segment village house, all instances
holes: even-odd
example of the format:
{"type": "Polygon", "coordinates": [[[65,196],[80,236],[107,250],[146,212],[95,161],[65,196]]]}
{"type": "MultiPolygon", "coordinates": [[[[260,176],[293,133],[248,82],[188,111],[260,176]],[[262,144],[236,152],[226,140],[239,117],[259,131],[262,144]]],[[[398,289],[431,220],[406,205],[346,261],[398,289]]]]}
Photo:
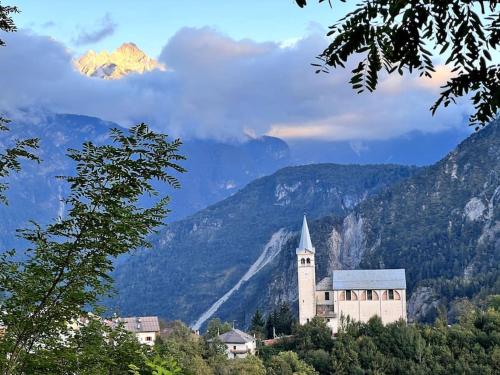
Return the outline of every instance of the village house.
{"type": "Polygon", "coordinates": [[[229,359],[238,358],[245,358],[248,354],[255,355],[256,351],[256,338],[238,329],[233,328],[231,331],[225,333],[218,336],[218,338],[222,343],[226,345],[226,352],[229,359]]]}
{"type": "Polygon", "coordinates": [[[147,316],[145,317],[133,317],[117,318],[113,319],[113,325],[115,326],[121,323],[123,324],[123,328],[128,331],[135,334],[139,342],[146,345],[153,346],[156,340],[160,335],[160,326],[158,317],[154,316],[147,316]]]}
{"type": "Polygon", "coordinates": [[[406,282],[404,269],[349,270],[334,270],[331,275],[316,283],[315,270],[315,250],[312,244],[306,218],[304,215],[300,242],[296,251],[297,259],[299,311],[299,324],[305,324],[316,316],[325,319],[334,334],[338,332],[342,317],[349,317],[353,320],[367,322],[372,316],[379,316],[384,324],[406,319],[406,282]]]}

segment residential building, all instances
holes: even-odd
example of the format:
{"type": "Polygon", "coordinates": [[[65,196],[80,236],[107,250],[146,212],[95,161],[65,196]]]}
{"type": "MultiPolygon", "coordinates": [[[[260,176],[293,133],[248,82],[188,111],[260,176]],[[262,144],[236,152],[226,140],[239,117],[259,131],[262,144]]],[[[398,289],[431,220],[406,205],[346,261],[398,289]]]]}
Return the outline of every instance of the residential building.
{"type": "Polygon", "coordinates": [[[248,354],[255,355],[256,351],[256,338],[238,329],[233,329],[230,331],[225,333],[218,336],[219,340],[226,345],[227,349],[227,354],[229,359],[238,358],[245,358],[248,354]]]}
{"type": "Polygon", "coordinates": [[[134,317],[116,318],[112,320],[115,325],[121,323],[123,324],[124,329],[135,334],[139,342],[142,344],[153,346],[155,341],[160,335],[160,326],[158,317],[154,316],[148,316],[144,317],[134,317]]]}

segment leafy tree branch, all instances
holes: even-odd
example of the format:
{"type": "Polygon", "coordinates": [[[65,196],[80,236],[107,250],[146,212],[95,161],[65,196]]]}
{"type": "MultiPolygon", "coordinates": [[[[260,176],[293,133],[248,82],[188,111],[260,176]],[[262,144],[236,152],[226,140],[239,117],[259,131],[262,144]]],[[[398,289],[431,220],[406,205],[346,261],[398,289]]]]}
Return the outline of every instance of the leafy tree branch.
{"type": "MultiPolygon", "coordinates": [[[[330,67],[344,67],[349,58],[354,57],[360,61],[352,71],[350,82],[353,89],[359,93],[365,90],[372,91],[376,89],[381,71],[403,75],[404,71],[417,72],[420,76],[431,77],[435,71],[434,56],[438,55],[446,57],[445,65],[450,68],[452,75],[443,87],[439,97],[431,108],[433,115],[440,106],[447,106],[458,98],[468,95],[476,111],[469,118],[470,124],[477,127],[482,126],[494,119],[500,107],[500,64],[494,61],[491,52],[498,48],[500,41],[500,14],[497,0],[484,1],[480,0],[363,0],[355,9],[329,28],[330,43],[318,57],[320,63],[314,63],[318,72],[328,72],[330,67]]],[[[295,0],[300,7],[306,6],[307,0],[295,0]]]]}

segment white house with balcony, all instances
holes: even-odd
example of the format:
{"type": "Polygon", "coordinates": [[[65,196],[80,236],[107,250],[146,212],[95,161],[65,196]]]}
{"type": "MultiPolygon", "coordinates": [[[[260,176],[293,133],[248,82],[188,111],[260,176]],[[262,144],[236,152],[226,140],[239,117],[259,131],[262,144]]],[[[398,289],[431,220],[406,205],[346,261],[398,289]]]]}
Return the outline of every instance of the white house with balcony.
{"type": "Polygon", "coordinates": [[[406,319],[406,282],[404,269],[347,270],[336,270],[329,276],[316,283],[315,270],[315,250],[312,244],[306,218],[304,215],[300,242],[296,252],[297,258],[299,313],[299,324],[305,324],[316,316],[324,318],[334,334],[338,332],[341,316],[348,317],[355,321],[367,322],[372,316],[379,316],[384,324],[406,319]]]}
{"type": "Polygon", "coordinates": [[[226,345],[226,352],[229,359],[240,358],[245,358],[248,354],[255,355],[256,351],[256,338],[240,330],[234,328],[230,331],[225,333],[218,336],[218,338],[222,343],[226,345]]]}

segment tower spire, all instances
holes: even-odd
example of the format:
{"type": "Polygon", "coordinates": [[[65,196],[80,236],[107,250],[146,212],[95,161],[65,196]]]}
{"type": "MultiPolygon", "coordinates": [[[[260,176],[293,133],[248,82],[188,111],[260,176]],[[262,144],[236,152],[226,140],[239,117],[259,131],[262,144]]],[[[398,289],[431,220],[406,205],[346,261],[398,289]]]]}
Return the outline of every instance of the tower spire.
{"type": "Polygon", "coordinates": [[[307,221],[306,216],[304,213],[302,228],[300,241],[297,250],[307,250],[313,253],[316,251],[312,245],[312,242],[310,236],[307,221]]]}

